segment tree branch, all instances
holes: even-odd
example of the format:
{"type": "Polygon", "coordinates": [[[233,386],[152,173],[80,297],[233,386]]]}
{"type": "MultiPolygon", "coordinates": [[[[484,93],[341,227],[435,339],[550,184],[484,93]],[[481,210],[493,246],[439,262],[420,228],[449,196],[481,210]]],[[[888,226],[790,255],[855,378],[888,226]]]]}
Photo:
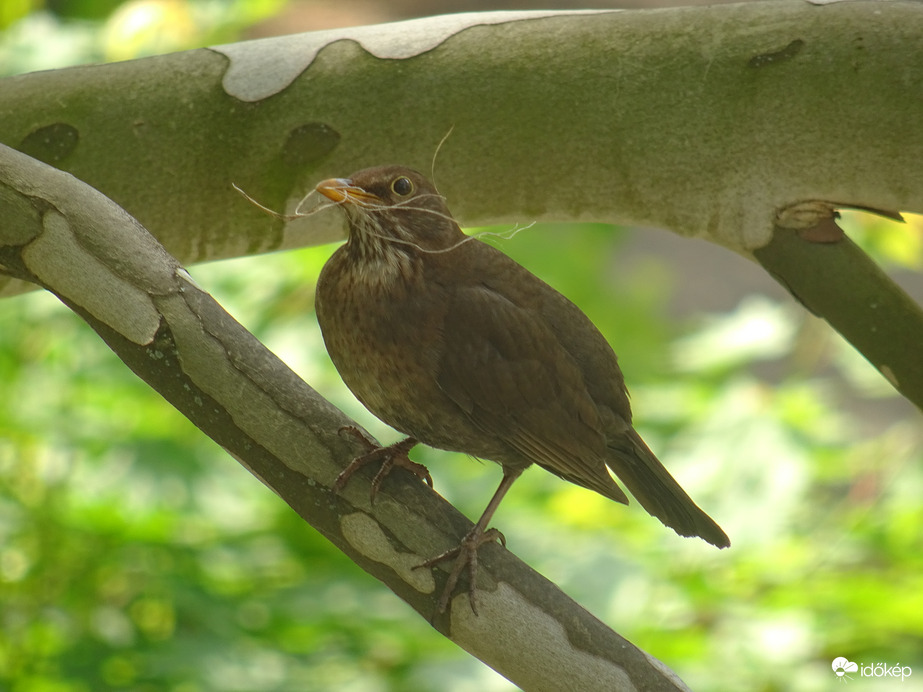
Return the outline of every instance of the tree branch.
{"type": "MultiPolygon", "coordinates": [[[[374,506],[369,505],[369,476],[360,474],[339,496],[330,489],[339,470],[360,451],[336,433],[341,426],[356,424],[312,390],[208,296],[142,226],[108,199],[75,178],[0,145],[0,209],[6,222],[0,230],[0,268],[4,273],[45,286],[82,317],[133,370],[365,570],[379,579],[429,620],[446,577],[444,570],[414,570],[424,559],[455,545],[471,523],[417,479],[396,474],[385,483],[374,506]]],[[[431,621],[436,629],[526,690],[640,689],[661,690],[686,689],[668,668],[627,642],[498,544],[483,549],[479,579],[481,616],[472,615],[465,592],[456,597],[446,614],[431,621]]]]}
{"type": "Polygon", "coordinates": [[[797,205],[802,213],[786,214],[777,223],[771,243],[753,253],[760,264],[814,314],[822,317],[857,349],[904,396],[923,411],[923,362],[915,345],[923,344],[923,310],[855,244],[836,226],[833,206],[813,203],[797,205]]]}
{"type": "MultiPolygon", "coordinates": [[[[44,72],[1,80],[5,109],[0,120],[0,141],[77,175],[128,210],[184,263],[321,242],[344,232],[338,215],[320,214],[288,222],[266,216],[233,191],[232,182],[270,208],[291,211],[319,179],[345,175],[362,166],[394,162],[429,170],[437,142],[454,126],[434,171],[456,217],[465,225],[543,220],[589,220],[663,227],[685,235],[700,236],[760,260],[791,287],[795,281],[768,260],[778,211],[806,199],[873,208],[923,212],[923,100],[907,96],[923,92],[923,3],[862,1],[817,4],[798,0],[773,0],[735,5],[626,12],[476,13],[267,39],[107,65],[44,72]]],[[[882,360],[878,351],[894,344],[880,331],[846,330],[817,290],[842,297],[853,292],[853,275],[828,271],[823,284],[809,281],[798,286],[799,299],[836,325],[872,362],[906,374],[913,370],[911,348],[882,360]]],[[[892,321],[922,330],[917,310],[892,321]]],[[[23,290],[8,284],[0,293],[23,290]]]]}
{"type": "Polygon", "coordinates": [[[232,182],[272,209],[290,211],[320,179],[345,175],[370,164],[401,163],[429,172],[437,143],[454,126],[435,166],[437,181],[463,226],[538,220],[587,220],[660,227],[709,239],[746,254],[770,241],[775,210],[804,199],[823,199],[880,209],[923,210],[923,127],[923,101],[908,97],[923,90],[923,4],[861,0],[818,5],[802,0],[774,1],[647,11],[475,13],[265,39],[120,63],[57,70],[4,79],[0,141],[72,173],[129,210],[183,264],[335,239],[344,230],[337,214],[323,214],[286,224],[264,215],[232,190],[232,182]]]}

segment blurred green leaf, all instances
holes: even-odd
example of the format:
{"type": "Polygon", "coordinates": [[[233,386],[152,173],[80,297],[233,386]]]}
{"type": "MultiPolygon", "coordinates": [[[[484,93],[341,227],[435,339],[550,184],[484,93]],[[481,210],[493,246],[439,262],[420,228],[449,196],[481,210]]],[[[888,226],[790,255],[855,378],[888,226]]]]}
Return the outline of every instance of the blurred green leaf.
{"type": "Polygon", "coordinates": [[[5,0],[0,5],[0,76],[80,64],[131,59],[155,54],[172,52],[232,41],[246,28],[277,13],[287,4],[288,0],[78,0],[48,4],[44,10],[27,0],[5,0]]]}
{"type": "Polygon", "coordinates": [[[713,317],[697,331],[674,343],[674,362],[677,370],[700,373],[717,369],[735,368],[754,361],[780,358],[791,351],[797,327],[791,308],[760,297],[745,297],[734,312],[713,317]]]}
{"type": "Polygon", "coordinates": [[[24,17],[34,10],[39,3],[34,0],[7,0],[0,5],[0,31],[4,30],[12,24],[24,17]]]}
{"type": "Polygon", "coordinates": [[[923,215],[904,213],[905,224],[868,213],[845,210],[841,212],[840,224],[848,236],[879,263],[886,267],[896,267],[917,270],[923,268],[923,215]]]}

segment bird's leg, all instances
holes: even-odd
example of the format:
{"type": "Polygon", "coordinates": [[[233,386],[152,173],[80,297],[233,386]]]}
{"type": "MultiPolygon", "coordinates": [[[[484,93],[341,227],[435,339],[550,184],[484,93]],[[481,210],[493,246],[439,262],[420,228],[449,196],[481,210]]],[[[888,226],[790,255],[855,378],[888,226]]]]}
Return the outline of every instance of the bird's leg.
{"type": "Polygon", "coordinates": [[[351,426],[346,426],[338,430],[340,434],[348,434],[358,439],[366,446],[368,451],[355,459],[336,477],[333,488],[336,493],[344,487],[355,472],[365,465],[376,462],[381,462],[381,467],[372,480],[370,494],[370,498],[373,503],[383,480],[394,467],[402,467],[413,473],[432,487],[433,482],[428,470],[424,465],[411,461],[408,456],[408,452],[419,442],[415,439],[410,437],[388,446],[382,447],[374,444],[366,438],[358,428],[351,426]]]}
{"type": "Polygon", "coordinates": [[[450,598],[454,590],[461,573],[467,565],[469,585],[469,603],[474,614],[478,615],[476,580],[478,565],[477,551],[480,546],[486,543],[498,540],[505,547],[505,538],[499,530],[486,528],[497,508],[514,481],[519,477],[523,469],[509,469],[504,467],[504,475],[498,488],[495,492],[477,523],[465,536],[459,545],[416,566],[415,569],[429,567],[447,559],[456,558],[437,606],[437,613],[445,612],[450,598]]]}

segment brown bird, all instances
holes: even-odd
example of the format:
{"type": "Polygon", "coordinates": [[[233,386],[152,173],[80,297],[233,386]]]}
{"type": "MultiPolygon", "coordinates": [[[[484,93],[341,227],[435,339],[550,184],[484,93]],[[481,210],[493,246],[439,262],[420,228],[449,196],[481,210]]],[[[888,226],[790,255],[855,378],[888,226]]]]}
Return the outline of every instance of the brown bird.
{"type": "Polygon", "coordinates": [[[343,208],[348,218],[349,238],[324,265],[316,289],[316,312],[328,352],[349,389],[373,414],[410,438],[357,458],[336,480],[340,488],[356,468],[376,459],[385,462],[373,484],[373,492],[393,465],[403,466],[429,481],[427,470],[405,456],[417,442],[494,461],[503,467],[503,479],[478,522],[457,547],[420,565],[457,557],[437,609],[444,611],[461,571],[469,567],[469,604],[477,612],[475,584],[478,546],[504,537],[487,523],[516,478],[533,462],[559,477],[627,505],[629,500],[607,470],[611,469],[647,511],[682,536],[698,536],[720,548],[731,545],[724,531],[690,499],[634,430],[627,391],[614,351],[591,321],[573,303],[503,253],[462,232],[435,187],[418,172],[397,165],[362,169],[350,178],[324,180],[315,189],[343,208]]]}

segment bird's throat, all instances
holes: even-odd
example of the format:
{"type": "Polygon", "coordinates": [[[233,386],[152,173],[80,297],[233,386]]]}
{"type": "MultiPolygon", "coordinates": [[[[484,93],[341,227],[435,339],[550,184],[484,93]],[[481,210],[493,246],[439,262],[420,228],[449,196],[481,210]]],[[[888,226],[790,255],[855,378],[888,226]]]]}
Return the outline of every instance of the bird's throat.
{"type": "Polygon", "coordinates": [[[392,238],[390,233],[381,227],[373,216],[361,214],[350,218],[350,233],[346,248],[348,271],[353,274],[354,280],[366,285],[370,288],[385,289],[400,281],[406,281],[411,278],[419,259],[415,254],[412,246],[392,238]]]}

